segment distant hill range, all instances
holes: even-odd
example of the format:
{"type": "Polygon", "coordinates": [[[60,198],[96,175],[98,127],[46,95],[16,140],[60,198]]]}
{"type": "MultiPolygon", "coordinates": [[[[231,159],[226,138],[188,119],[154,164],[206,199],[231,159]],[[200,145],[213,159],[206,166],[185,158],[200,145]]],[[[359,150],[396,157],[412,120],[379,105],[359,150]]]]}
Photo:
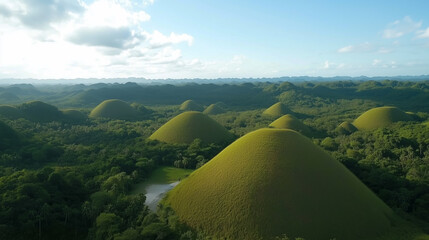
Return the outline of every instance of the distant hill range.
{"type": "MultiPolygon", "coordinates": [[[[314,77],[251,78],[243,79],[182,79],[150,80],[137,78],[117,79],[94,79],[90,80],[106,82],[93,84],[89,83],[82,84],[83,79],[66,80],[62,79],[50,80],[52,84],[43,84],[44,79],[36,84],[24,84],[0,85],[0,105],[15,105],[35,100],[39,100],[63,109],[93,108],[103,101],[109,99],[116,99],[130,103],[138,103],[145,106],[170,105],[179,108],[181,104],[191,99],[200,105],[200,109],[181,109],[202,111],[211,104],[222,102],[222,108],[229,111],[240,109],[252,110],[256,109],[267,108],[277,102],[285,104],[290,108],[291,112],[280,113],[277,117],[292,112],[295,107],[300,107],[304,103],[310,106],[316,102],[327,102],[362,99],[378,102],[377,106],[394,106],[414,112],[429,112],[429,75],[423,76],[373,77],[334,77],[330,78],[314,77]]],[[[212,115],[216,113],[209,109],[205,112],[212,115]]],[[[303,118],[295,113],[296,117],[303,118]]]]}
{"type": "Polygon", "coordinates": [[[406,75],[404,76],[376,76],[372,77],[364,76],[336,76],[332,77],[312,76],[288,76],[269,78],[194,78],[172,79],[152,79],[132,77],[126,78],[86,78],[64,79],[54,79],[10,78],[6,78],[0,79],[0,85],[21,84],[26,84],[30,83],[35,84],[83,84],[106,83],[118,83],[135,82],[141,84],[172,84],[196,82],[201,83],[223,83],[246,82],[280,82],[284,81],[295,82],[302,82],[309,81],[313,82],[334,81],[367,81],[371,80],[376,81],[386,80],[407,81],[416,81],[429,80],[429,75],[410,76],[406,75]]]}

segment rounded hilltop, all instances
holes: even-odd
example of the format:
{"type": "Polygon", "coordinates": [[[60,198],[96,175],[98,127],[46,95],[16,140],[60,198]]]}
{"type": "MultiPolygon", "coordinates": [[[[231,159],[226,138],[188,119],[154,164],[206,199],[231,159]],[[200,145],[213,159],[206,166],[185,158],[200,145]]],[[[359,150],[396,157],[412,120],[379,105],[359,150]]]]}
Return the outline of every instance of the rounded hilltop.
{"type": "Polygon", "coordinates": [[[217,104],[212,104],[208,106],[203,112],[205,114],[214,115],[218,114],[225,113],[225,110],[217,104]]]}
{"type": "Polygon", "coordinates": [[[358,130],[353,124],[348,121],[343,121],[336,129],[336,131],[341,134],[350,134],[358,130]]]}
{"type": "Polygon", "coordinates": [[[194,172],[168,193],[162,204],[173,209],[181,221],[190,227],[201,231],[220,239],[270,239],[285,234],[292,239],[299,237],[306,239],[370,239],[390,232],[394,215],[391,209],[346,168],[314,144],[307,138],[293,130],[265,128],[249,133],[234,142],[206,164],[194,172]]]}
{"type": "Polygon", "coordinates": [[[93,109],[89,115],[90,118],[106,118],[124,120],[134,120],[138,118],[139,117],[139,113],[127,103],[121,100],[117,99],[109,99],[111,100],[106,100],[102,102],[97,106],[93,109]]]}
{"type": "Polygon", "coordinates": [[[182,113],[170,120],[162,126],[149,137],[151,139],[169,143],[183,143],[188,144],[199,138],[205,143],[218,143],[227,142],[231,140],[233,136],[230,132],[217,122],[208,116],[200,112],[192,111],[182,113]]]}
{"type": "Polygon", "coordinates": [[[294,116],[290,114],[287,114],[277,119],[270,124],[269,127],[281,129],[289,129],[294,130],[303,134],[307,136],[310,135],[310,129],[298,119],[294,117],[294,116]]]}
{"type": "Polygon", "coordinates": [[[185,100],[180,106],[180,110],[183,111],[203,111],[204,109],[201,105],[192,100],[185,100]]]}
{"type": "Polygon", "coordinates": [[[263,114],[266,115],[274,117],[279,117],[286,114],[292,113],[292,111],[284,104],[280,102],[279,102],[277,103],[276,103],[271,106],[264,111],[263,114]]]}
{"type": "Polygon", "coordinates": [[[353,124],[357,129],[362,130],[371,130],[379,128],[385,127],[395,122],[402,121],[411,121],[413,118],[403,111],[396,107],[387,106],[381,107],[373,108],[367,111],[362,114],[355,120],[354,120],[353,124]]]}
{"type": "Polygon", "coordinates": [[[45,103],[41,101],[33,101],[25,103],[24,103],[17,108],[21,111],[25,118],[29,119],[29,120],[42,122],[57,121],[61,120],[63,116],[62,112],[58,110],[58,108],[52,105],[45,103]]]}

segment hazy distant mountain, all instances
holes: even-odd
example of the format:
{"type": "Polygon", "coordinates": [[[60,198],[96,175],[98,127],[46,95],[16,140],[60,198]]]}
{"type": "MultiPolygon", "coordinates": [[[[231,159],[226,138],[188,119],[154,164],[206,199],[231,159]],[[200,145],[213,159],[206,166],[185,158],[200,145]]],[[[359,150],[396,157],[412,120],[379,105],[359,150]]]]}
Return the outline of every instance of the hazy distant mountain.
{"type": "Polygon", "coordinates": [[[173,79],[152,79],[129,77],[131,78],[87,78],[65,79],[15,79],[11,78],[7,79],[0,79],[0,85],[8,85],[12,84],[21,86],[29,83],[38,85],[43,84],[64,84],[68,85],[83,84],[95,84],[94,88],[99,88],[98,83],[106,84],[125,83],[133,83],[149,85],[169,84],[198,83],[223,83],[246,82],[278,82],[282,81],[297,82],[311,81],[315,82],[322,81],[346,81],[350,80],[357,81],[364,81],[373,80],[377,81],[384,80],[411,81],[416,81],[429,80],[429,75],[421,75],[419,76],[377,76],[373,77],[361,76],[354,77],[348,76],[336,76],[332,77],[310,76],[289,76],[269,78],[221,78],[209,79],[195,78],[173,79]]]}

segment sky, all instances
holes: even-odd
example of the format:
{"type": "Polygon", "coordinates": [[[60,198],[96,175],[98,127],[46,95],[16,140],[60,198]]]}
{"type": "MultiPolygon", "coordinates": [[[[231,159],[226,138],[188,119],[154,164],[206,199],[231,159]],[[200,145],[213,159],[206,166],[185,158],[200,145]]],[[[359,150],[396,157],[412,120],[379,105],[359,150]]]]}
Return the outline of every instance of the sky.
{"type": "Polygon", "coordinates": [[[376,76],[429,75],[429,0],[332,1],[328,0],[273,0],[269,1],[237,0],[232,1],[168,0],[0,0],[0,78],[68,79],[77,78],[121,78],[134,77],[151,79],[176,78],[251,78],[291,76],[376,76]]]}

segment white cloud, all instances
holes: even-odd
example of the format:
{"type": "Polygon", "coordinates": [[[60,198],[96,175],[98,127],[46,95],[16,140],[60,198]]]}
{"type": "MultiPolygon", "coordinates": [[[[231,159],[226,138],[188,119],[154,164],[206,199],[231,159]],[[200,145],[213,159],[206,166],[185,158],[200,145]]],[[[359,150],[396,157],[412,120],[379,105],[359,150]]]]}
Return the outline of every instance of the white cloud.
{"type": "Polygon", "coordinates": [[[422,22],[417,22],[413,21],[410,17],[407,16],[402,19],[389,24],[387,28],[383,31],[383,37],[388,39],[397,38],[401,37],[409,33],[414,32],[420,28],[422,24],[422,22]]]}
{"type": "Polygon", "coordinates": [[[128,4],[120,4],[120,2],[112,0],[98,0],[89,5],[86,6],[86,10],[83,19],[82,23],[86,26],[103,26],[118,27],[129,26],[137,24],[150,20],[150,15],[143,11],[133,11],[132,7],[127,7],[128,4]]]}
{"type": "Polygon", "coordinates": [[[149,41],[149,43],[152,48],[156,48],[163,47],[168,45],[175,44],[183,42],[185,42],[190,46],[192,45],[193,41],[193,37],[187,34],[177,34],[173,32],[168,36],[165,35],[158,31],[154,31],[152,34],[146,33],[145,34],[149,41]]]}
{"type": "Polygon", "coordinates": [[[156,0],[143,0],[143,4],[146,5],[153,5],[155,1],[156,0]]]}
{"type": "Polygon", "coordinates": [[[343,53],[360,52],[370,52],[375,50],[376,48],[377,47],[368,42],[366,42],[364,43],[355,45],[351,45],[343,47],[337,50],[338,53],[343,53]]]}
{"type": "MultiPolygon", "coordinates": [[[[145,77],[149,75],[162,76],[170,72],[187,71],[199,71],[206,65],[198,59],[185,60],[181,50],[175,44],[186,43],[191,46],[194,39],[190,34],[173,32],[165,34],[155,30],[151,33],[145,31],[143,23],[150,20],[150,15],[142,10],[145,4],[141,1],[121,0],[93,0],[84,2],[79,0],[66,0],[62,1],[52,0],[37,1],[29,0],[0,2],[0,78],[7,77],[65,78],[88,77],[121,77],[136,76],[145,77]],[[28,24],[29,17],[38,18],[36,23],[28,24]],[[28,7],[31,16],[25,16],[28,7]]],[[[154,1],[148,1],[151,5],[154,1]]]]}
{"type": "Polygon", "coordinates": [[[351,45],[347,46],[346,46],[339,49],[338,50],[339,53],[346,53],[354,51],[354,47],[351,45]]]}
{"type": "Polygon", "coordinates": [[[368,43],[370,42],[365,42],[365,43],[354,45],[349,45],[341,48],[336,51],[339,53],[372,53],[374,52],[384,54],[392,52],[393,50],[389,48],[385,47],[378,46],[374,44],[368,43]]]}
{"type": "Polygon", "coordinates": [[[60,1],[50,0],[39,1],[29,0],[21,0],[19,1],[5,1],[0,4],[0,15],[4,17],[8,21],[21,24],[27,27],[37,29],[43,29],[50,28],[52,23],[56,23],[66,21],[83,12],[84,8],[80,2],[75,0],[64,0],[60,1]]]}
{"type": "Polygon", "coordinates": [[[116,48],[124,48],[132,39],[132,33],[129,28],[123,27],[118,28],[106,27],[84,27],[76,30],[66,39],[73,43],[78,44],[92,46],[100,46],[116,48]]]}
{"type": "Polygon", "coordinates": [[[381,60],[377,59],[374,59],[372,63],[373,66],[375,66],[381,63],[381,60]]]}
{"type": "Polygon", "coordinates": [[[329,69],[331,67],[331,63],[329,61],[325,61],[323,67],[325,69],[329,69]]]}
{"type": "Polygon", "coordinates": [[[246,56],[242,55],[234,55],[230,62],[232,64],[240,65],[244,63],[243,62],[246,60],[246,56]]]}
{"type": "Polygon", "coordinates": [[[417,38],[429,38],[429,26],[426,30],[422,30],[418,31],[418,34],[417,38]]]}
{"type": "Polygon", "coordinates": [[[345,67],[347,65],[344,63],[336,63],[326,60],[323,64],[323,69],[340,69],[345,67]]]}

